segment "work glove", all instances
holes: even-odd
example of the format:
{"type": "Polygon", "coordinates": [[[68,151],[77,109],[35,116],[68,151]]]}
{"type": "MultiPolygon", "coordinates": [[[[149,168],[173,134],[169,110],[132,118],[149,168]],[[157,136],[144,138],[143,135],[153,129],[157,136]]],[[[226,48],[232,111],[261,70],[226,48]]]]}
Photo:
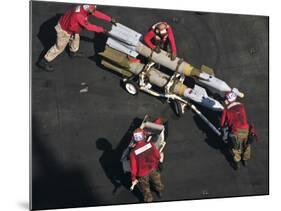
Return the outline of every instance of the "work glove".
{"type": "Polygon", "coordinates": [[[218,129],[221,133],[221,140],[222,140],[224,144],[228,144],[229,142],[229,128],[225,126],[226,127],[219,127],[218,129]]]}
{"type": "Polygon", "coordinates": [[[136,178],[133,182],[132,180],[132,184],[130,188],[130,191],[133,191],[135,186],[138,182],[138,180],[136,178]]]}
{"type": "Polygon", "coordinates": [[[110,22],[112,22],[110,23],[116,26],[117,21],[115,20],[117,19],[112,18],[110,22]]]}
{"type": "Polygon", "coordinates": [[[221,133],[221,136],[220,137],[223,143],[226,144],[228,143],[228,136],[225,132],[220,126],[218,129],[221,133]]]}
{"type": "Polygon", "coordinates": [[[159,46],[155,46],[153,50],[157,53],[160,53],[161,51],[160,47],[159,46]]]}
{"type": "Polygon", "coordinates": [[[257,138],[256,134],[250,133],[248,137],[247,144],[250,145],[254,143],[252,142],[257,142],[257,138]]]}
{"type": "Polygon", "coordinates": [[[173,62],[176,58],[176,53],[171,53],[171,56],[170,57],[173,62]]]}
{"type": "Polygon", "coordinates": [[[164,157],[164,153],[162,151],[160,154],[160,161],[159,159],[160,163],[163,163],[164,157]]]}

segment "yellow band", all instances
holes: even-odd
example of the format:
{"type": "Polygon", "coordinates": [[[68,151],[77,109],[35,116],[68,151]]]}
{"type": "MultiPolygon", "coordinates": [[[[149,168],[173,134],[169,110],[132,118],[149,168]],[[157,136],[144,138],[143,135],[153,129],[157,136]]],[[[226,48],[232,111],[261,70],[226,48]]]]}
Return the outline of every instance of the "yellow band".
{"type": "Polygon", "coordinates": [[[184,67],[184,72],[183,70],[184,75],[189,76],[191,75],[191,72],[193,68],[193,66],[189,64],[186,64],[184,67]]]}

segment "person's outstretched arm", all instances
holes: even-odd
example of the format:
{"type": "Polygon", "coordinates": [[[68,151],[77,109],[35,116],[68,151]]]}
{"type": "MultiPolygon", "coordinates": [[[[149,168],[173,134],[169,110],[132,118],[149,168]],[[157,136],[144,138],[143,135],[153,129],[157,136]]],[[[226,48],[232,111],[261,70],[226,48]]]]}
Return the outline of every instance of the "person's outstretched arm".
{"type": "Polygon", "coordinates": [[[82,16],[78,16],[78,18],[77,16],[78,22],[81,26],[90,31],[98,32],[99,33],[104,32],[104,28],[99,26],[94,25],[92,24],[82,16]]]}
{"type": "Polygon", "coordinates": [[[108,22],[110,22],[112,18],[109,16],[97,10],[93,12],[92,15],[93,16],[100,19],[104,20],[108,22]]]}

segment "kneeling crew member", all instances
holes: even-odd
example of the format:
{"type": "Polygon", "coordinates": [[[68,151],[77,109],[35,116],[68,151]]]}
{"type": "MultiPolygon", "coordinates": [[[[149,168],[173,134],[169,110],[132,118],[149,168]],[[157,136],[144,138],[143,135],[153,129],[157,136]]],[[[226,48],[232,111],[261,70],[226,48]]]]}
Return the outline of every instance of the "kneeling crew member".
{"type": "Polygon", "coordinates": [[[159,53],[162,51],[159,49],[163,49],[167,50],[170,54],[171,60],[175,60],[177,55],[176,51],[176,46],[172,28],[168,23],[164,22],[157,22],[159,23],[154,24],[147,33],[144,37],[144,41],[148,47],[149,47],[155,51],[155,52],[159,53]]]}

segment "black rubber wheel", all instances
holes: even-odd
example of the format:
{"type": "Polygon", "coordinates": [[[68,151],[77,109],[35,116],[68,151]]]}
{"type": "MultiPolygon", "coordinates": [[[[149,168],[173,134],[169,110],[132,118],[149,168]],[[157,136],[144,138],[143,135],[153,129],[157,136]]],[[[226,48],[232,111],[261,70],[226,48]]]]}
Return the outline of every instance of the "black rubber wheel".
{"type": "Polygon", "coordinates": [[[133,95],[137,95],[139,91],[139,88],[137,84],[133,81],[127,80],[129,81],[125,81],[123,85],[125,90],[130,94],[133,95]]]}

